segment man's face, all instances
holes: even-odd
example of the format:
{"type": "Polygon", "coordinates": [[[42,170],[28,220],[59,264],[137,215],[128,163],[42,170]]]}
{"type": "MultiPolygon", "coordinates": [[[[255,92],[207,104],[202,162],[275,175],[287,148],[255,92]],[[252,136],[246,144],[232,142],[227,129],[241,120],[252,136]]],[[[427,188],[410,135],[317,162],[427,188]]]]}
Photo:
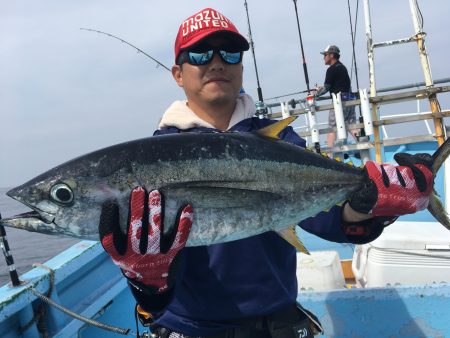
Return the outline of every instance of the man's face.
{"type": "Polygon", "coordinates": [[[325,65],[330,65],[331,63],[331,62],[333,55],[329,53],[325,53],[324,56],[324,61],[325,65]]]}
{"type": "MultiPolygon", "coordinates": [[[[216,51],[211,61],[204,65],[192,65],[186,62],[181,65],[175,65],[172,70],[173,75],[179,86],[183,88],[189,102],[194,102],[199,105],[209,104],[213,106],[234,103],[238,97],[242,84],[243,67],[241,62],[233,65],[225,63],[216,51]]],[[[213,37],[209,39],[206,39],[202,45],[220,49],[226,46],[226,42],[223,38],[213,37]]]]}

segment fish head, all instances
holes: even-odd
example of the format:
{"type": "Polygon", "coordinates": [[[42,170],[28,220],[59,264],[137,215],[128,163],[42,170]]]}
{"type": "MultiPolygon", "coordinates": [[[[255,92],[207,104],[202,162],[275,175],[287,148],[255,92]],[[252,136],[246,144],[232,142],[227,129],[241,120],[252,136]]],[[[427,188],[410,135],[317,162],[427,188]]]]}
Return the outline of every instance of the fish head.
{"type": "Polygon", "coordinates": [[[11,227],[45,234],[62,235],[83,239],[98,240],[98,225],[100,217],[102,203],[113,195],[110,188],[102,189],[103,184],[101,178],[78,172],[76,174],[70,170],[63,170],[59,168],[47,172],[22,185],[8,191],[7,195],[29,207],[34,211],[1,220],[1,224],[11,227]]]}

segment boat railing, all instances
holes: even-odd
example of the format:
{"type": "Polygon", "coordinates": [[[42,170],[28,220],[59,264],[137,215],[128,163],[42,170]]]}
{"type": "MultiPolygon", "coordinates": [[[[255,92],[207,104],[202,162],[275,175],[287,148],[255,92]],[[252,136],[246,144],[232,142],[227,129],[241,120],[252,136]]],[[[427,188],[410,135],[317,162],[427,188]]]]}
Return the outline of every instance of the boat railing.
{"type": "MultiPolygon", "coordinates": [[[[429,125],[427,120],[438,118],[450,117],[450,109],[446,109],[438,112],[423,112],[392,114],[381,116],[378,119],[370,121],[374,128],[378,128],[383,131],[384,137],[380,139],[381,146],[387,146],[414,143],[426,141],[435,141],[436,137],[429,125]],[[385,126],[424,120],[427,132],[426,134],[400,137],[389,137],[385,126]]],[[[299,135],[308,141],[310,140],[312,127],[308,119],[309,108],[306,104],[304,100],[295,101],[296,106],[293,108],[292,100],[288,102],[268,104],[269,112],[267,117],[272,118],[280,118],[289,115],[304,115],[304,122],[297,126],[295,128],[299,135]],[[277,106],[281,111],[274,111],[277,106]]],[[[440,93],[450,92],[450,86],[441,86],[439,87],[434,87],[376,96],[368,99],[369,104],[383,105],[403,102],[408,101],[428,99],[432,95],[440,93]]],[[[322,151],[336,152],[362,150],[375,148],[375,141],[368,139],[354,144],[341,144],[331,149],[326,147],[322,147],[322,151]]],[[[326,100],[322,100],[315,103],[315,114],[321,114],[321,112],[327,112],[336,106],[332,103],[318,104],[326,100]]],[[[320,135],[327,134],[331,132],[337,132],[337,128],[328,127],[326,121],[315,125],[320,135]]],[[[345,126],[348,130],[357,129],[364,130],[364,134],[368,135],[363,121],[345,126]]],[[[342,107],[356,106],[360,106],[365,103],[358,99],[341,102],[342,107]]],[[[336,114],[342,113],[342,111],[336,110],[336,114]]]]}

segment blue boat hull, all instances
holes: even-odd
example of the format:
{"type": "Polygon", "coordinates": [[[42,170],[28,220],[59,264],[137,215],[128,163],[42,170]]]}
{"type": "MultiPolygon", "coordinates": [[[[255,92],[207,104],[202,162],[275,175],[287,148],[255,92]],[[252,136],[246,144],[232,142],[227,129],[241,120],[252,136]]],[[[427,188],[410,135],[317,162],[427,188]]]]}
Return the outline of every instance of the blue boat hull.
{"type": "MultiPolygon", "coordinates": [[[[325,292],[301,292],[297,298],[303,306],[313,311],[321,320],[326,332],[325,337],[450,337],[450,325],[447,312],[450,307],[450,284],[425,286],[406,286],[387,288],[348,289],[325,292]]],[[[105,253],[99,243],[86,241],[77,244],[44,264],[54,271],[54,284],[51,299],[71,310],[82,315],[107,324],[135,331],[134,308],[135,302],[120,272],[105,253]]],[[[15,288],[7,286],[0,288],[0,336],[4,338],[21,337],[39,337],[36,324],[32,325],[20,335],[19,331],[33,318],[32,308],[37,309],[42,302],[31,292],[31,287],[45,294],[50,287],[50,273],[45,269],[38,267],[23,275],[21,279],[27,281],[25,285],[15,288]]],[[[90,326],[65,314],[50,306],[43,321],[51,337],[118,337],[118,334],[90,326]]]]}

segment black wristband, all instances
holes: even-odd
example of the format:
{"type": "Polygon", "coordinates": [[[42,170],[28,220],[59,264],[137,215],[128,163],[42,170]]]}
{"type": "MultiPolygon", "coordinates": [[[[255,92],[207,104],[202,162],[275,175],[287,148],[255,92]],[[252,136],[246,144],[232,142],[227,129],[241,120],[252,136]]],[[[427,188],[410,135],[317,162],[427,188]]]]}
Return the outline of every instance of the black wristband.
{"type": "Polygon", "coordinates": [[[348,239],[350,243],[355,244],[364,244],[372,241],[379,237],[383,231],[385,227],[393,223],[399,217],[392,217],[379,216],[369,219],[358,222],[346,222],[342,221],[342,228],[344,233],[348,239]]]}

